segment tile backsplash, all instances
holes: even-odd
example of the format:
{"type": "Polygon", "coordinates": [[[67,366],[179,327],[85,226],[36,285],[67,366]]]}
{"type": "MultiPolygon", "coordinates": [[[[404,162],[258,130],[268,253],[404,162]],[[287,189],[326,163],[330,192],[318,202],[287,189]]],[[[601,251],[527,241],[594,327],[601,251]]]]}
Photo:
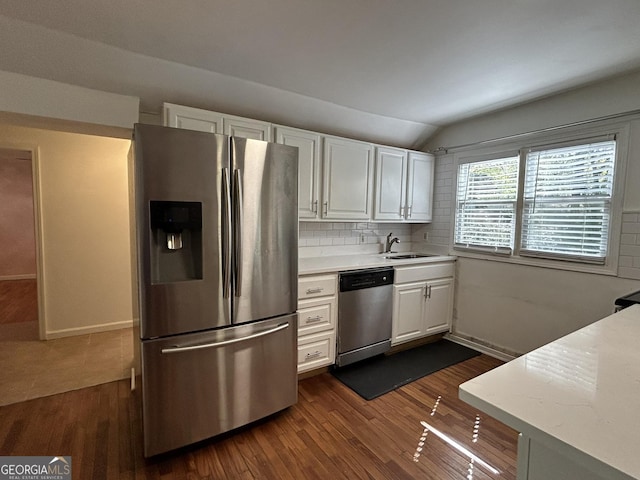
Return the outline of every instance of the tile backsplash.
{"type": "Polygon", "coordinates": [[[455,187],[454,183],[455,177],[453,154],[437,157],[435,164],[434,179],[433,214],[433,219],[430,224],[422,225],[417,225],[413,232],[413,242],[420,242],[425,240],[425,233],[427,238],[427,242],[431,245],[449,246],[451,238],[452,224],[455,206],[455,187]]]}
{"type": "Polygon", "coordinates": [[[619,260],[618,267],[618,276],[623,278],[640,279],[640,212],[623,212],[623,219],[620,242],[619,260]]]}
{"type": "Polygon", "coordinates": [[[401,247],[411,243],[412,237],[412,224],[404,224],[373,223],[363,222],[359,223],[339,222],[301,222],[299,226],[299,246],[301,250],[306,248],[317,247],[339,251],[341,250],[356,251],[359,246],[364,251],[370,252],[379,247],[381,252],[387,235],[391,233],[400,240],[399,250],[406,250],[401,247]]]}

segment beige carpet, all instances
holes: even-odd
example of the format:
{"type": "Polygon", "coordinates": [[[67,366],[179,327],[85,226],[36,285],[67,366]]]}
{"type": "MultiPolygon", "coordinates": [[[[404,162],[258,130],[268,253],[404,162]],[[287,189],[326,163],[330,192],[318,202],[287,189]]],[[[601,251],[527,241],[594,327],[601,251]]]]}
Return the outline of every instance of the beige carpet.
{"type": "Polygon", "coordinates": [[[23,322],[19,323],[0,324],[0,406],[86,387],[130,377],[130,371],[133,355],[132,328],[76,336],[44,341],[37,340],[37,322],[23,322]]]}

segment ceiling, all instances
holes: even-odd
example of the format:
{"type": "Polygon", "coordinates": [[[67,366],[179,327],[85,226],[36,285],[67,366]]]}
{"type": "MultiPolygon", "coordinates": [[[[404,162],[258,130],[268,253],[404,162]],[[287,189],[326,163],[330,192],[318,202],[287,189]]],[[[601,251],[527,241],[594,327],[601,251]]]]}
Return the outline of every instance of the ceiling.
{"type": "Polygon", "coordinates": [[[0,0],[0,69],[140,97],[142,111],[159,113],[163,101],[222,111],[322,131],[406,146],[416,145],[440,127],[473,116],[522,103],[640,68],[640,2],[636,0],[430,0],[233,0],[108,0],[0,0]]]}

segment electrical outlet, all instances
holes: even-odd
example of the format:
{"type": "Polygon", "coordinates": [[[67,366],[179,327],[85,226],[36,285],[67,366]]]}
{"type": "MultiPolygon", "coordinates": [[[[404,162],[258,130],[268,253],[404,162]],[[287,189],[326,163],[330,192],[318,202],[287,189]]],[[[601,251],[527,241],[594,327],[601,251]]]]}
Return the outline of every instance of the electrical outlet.
{"type": "Polygon", "coordinates": [[[360,235],[360,243],[365,243],[366,240],[365,235],[366,234],[362,233],[360,235]]]}
{"type": "Polygon", "coordinates": [[[428,232],[424,232],[423,235],[423,239],[426,243],[429,239],[429,234],[428,232]]]}

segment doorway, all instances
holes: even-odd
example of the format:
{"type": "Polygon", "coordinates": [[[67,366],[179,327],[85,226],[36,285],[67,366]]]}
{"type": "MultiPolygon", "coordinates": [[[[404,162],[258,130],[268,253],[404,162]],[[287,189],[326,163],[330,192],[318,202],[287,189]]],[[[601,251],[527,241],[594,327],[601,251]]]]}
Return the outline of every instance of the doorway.
{"type": "Polygon", "coordinates": [[[0,252],[0,340],[21,341],[36,340],[40,338],[38,311],[36,248],[32,156],[30,151],[5,148],[0,148],[0,243],[1,247],[0,252]]]}

